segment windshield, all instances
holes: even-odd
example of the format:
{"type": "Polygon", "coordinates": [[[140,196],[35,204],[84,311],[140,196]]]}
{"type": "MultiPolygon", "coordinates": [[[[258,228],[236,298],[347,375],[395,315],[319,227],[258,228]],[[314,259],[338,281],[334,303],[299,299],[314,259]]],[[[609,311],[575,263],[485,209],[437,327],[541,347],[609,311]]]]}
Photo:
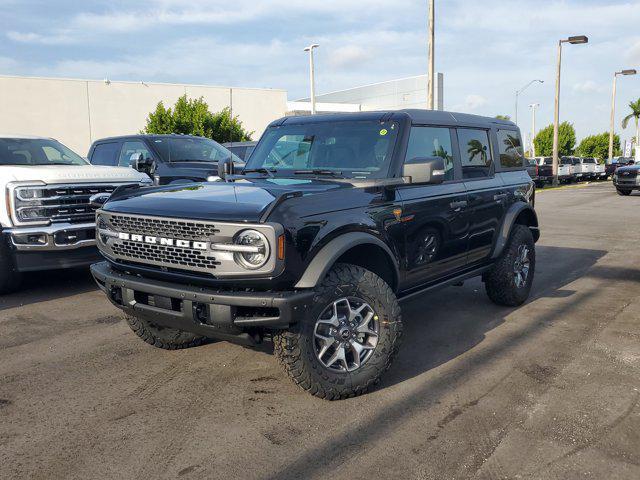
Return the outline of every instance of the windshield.
{"type": "Polygon", "coordinates": [[[199,137],[194,137],[174,138],[168,137],[166,138],[156,138],[152,140],[157,149],[166,160],[172,162],[212,162],[216,163],[224,159],[232,158],[234,163],[243,161],[224,147],[216,142],[210,139],[199,137]]]}
{"type": "Polygon", "coordinates": [[[285,125],[268,128],[247,163],[247,170],[258,169],[268,169],[277,174],[309,174],[324,173],[356,178],[378,178],[386,176],[398,135],[399,125],[395,122],[362,121],[322,122],[297,125],[285,125]]]}
{"type": "Polygon", "coordinates": [[[87,165],[88,162],[68,148],[57,141],[52,139],[14,139],[0,138],[0,165],[23,165],[32,166],[55,165],[87,165]]]}

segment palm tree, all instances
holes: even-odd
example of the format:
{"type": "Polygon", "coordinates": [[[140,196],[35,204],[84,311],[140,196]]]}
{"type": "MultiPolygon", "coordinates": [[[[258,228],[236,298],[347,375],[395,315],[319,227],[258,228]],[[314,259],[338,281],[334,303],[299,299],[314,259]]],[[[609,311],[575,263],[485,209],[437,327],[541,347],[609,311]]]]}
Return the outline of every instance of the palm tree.
{"type": "Polygon", "coordinates": [[[480,156],[482,162],[486,164],[487,157],[487,153],[486,148],[478,139],[473,139],[468,142],[468,147],[469,147],[467,151],[470,156],[470,162],[478,155],[480,156]]]}
{"type": "Polygon", "coordinates": [[[629,121],[633,118],[635,119],[636,133],[636,146],[640,146],[640,130],[639,126],[640,112],[640,98],[634,102],[629,102],[629,108],[631,109],[631,113],[625,117],[622,121],[622,127],[624,130],[627,126],[629,121]]]}

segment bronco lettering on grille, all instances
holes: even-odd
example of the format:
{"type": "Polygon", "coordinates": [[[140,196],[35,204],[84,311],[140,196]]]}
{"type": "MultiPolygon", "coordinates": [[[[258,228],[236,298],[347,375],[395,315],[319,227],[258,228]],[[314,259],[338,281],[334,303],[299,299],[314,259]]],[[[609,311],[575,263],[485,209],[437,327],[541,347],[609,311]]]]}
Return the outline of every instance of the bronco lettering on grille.
{"type": "Polygon", "coordinates": [[[174,246],[184,248],[191,248],[197,250],[208,250],[210,245],[209,242],[192,241],[154,236],[135,234],[120,232],[117,237],[121,240],[131,241],[139,243],[154,244],[165,246],[174,246]]]}

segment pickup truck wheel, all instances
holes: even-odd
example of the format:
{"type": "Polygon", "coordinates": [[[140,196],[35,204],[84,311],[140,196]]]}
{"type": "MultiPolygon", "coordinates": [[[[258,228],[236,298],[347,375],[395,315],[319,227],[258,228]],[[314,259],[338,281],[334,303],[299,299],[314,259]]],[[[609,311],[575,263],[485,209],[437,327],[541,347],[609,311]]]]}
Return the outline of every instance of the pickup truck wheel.
{"type": "Polygon", "coordinates": [[[628,196],[631,194],[631,190],[616,188],[618,194],[624,196],[628,196]]]}
{"type": "Polygon", "coordinates": [[[20,286],[22,278],[21,274],[15,269],[11,254],[7,245],[3,243],[0,246],[0,295],[10,293],[18,289],[20,286]]]}
{"type": "Polygon", "coordinates": [[[343,399],[363,394],[376,384],[390,365],[398,350],[402,331],[401,313],[397,299],[390,287],[380,277],[361,267],[349,264],[337,264],[327,275],[324,281],[317,288],[312,307],[307,316],[289,329],[274,336],[274,350],[284,369],[297,385],[315,396],[329,400],[343,399]]]}
{"type": "Polygon", "coordinates": [[[209,340],[207,338],[177,329],[161,327],[154,324],[146,319],[130,315],[125,316],[126,321],[135,334],[147,343],[161,349],[170,350],[184,349],[201,345],[209,340]]]}
{"type": "Polygon", "coordinates": [[[507,306],[518,306],[524,303],[528,297],[532,284],[535,268],[535,246],[532,234],[528,227],[518,224],[513,227],[509,241],[502,255],[495,265],[484,275],[485,289],[490,299],[497,304],[507,306]]]}

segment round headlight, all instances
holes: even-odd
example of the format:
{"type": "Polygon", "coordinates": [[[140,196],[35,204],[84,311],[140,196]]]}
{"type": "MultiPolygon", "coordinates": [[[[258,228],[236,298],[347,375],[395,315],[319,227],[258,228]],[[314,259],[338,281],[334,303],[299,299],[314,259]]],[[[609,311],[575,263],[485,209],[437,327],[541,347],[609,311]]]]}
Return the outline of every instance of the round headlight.
{"type": "Polygon", "coordinates": [[[246,251],[239,251],[234,253],[234,260],[241,266],[247,269],[257,269],[263,266],[267,261],[269,257],[269,244],[267,239],[263,234],[258,231],[249,229],[239,232],[234,239],[234,244],[239,246],[246,247],[246,251]]]}

